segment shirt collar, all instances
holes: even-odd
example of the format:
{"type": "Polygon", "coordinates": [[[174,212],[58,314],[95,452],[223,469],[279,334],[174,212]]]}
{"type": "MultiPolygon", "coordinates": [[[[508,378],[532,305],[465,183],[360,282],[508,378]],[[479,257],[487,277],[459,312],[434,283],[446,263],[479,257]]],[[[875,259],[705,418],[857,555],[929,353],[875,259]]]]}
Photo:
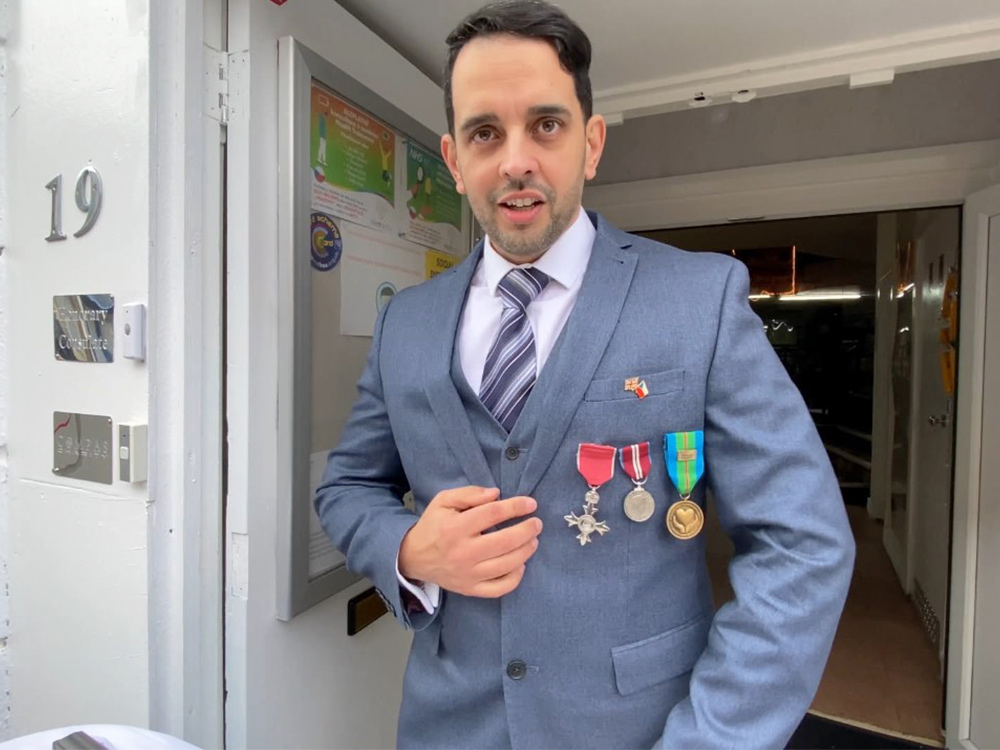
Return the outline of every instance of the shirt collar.
{"type": "Polygon", "coordinates": [[[485,238],[481,270],[491,295],[495,296],[500,282],[509,271],[516,267],[534,267],[545,273],[550,279],[568,290],[578,284],[588,264],[596,234],[596,230],[585,211],[581,208],[575,221],[542,256],[532,263],[522,264],[513,264],[504,258],[493,248],[489,237],[485,238]]]}

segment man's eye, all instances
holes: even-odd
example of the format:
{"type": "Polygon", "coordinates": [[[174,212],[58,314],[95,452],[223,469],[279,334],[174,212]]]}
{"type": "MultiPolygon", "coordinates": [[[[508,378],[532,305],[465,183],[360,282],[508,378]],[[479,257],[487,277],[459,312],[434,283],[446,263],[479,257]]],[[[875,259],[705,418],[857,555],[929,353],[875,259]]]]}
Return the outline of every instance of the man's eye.
{"type": "Polygon", "coordinates": [[[474,142],[483,143],[489,141],[493,136],[493,132],[489,129],[482,129],[476,131],[472,134],[471,139],[474,142]]]}
{"type": "Polygon", "coordinates": [[[548,119],[540,122],[538,126],[539,131],[545,134],[553,134],[559,130],[561,124],[558,120],[548,119]]]}

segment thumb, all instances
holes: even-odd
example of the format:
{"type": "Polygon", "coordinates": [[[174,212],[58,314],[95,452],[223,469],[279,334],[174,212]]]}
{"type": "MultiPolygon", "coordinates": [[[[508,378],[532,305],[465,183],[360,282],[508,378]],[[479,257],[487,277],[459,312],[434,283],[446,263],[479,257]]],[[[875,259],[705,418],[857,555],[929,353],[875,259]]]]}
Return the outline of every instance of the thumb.
{"type": "Polygon", "coordinates": [[[476,486],[467,486],[441,491],[431,503],[441,507],[458,511],[464,511],[497,500],[501,494],[498,488],[487,488],[476,486]]]}

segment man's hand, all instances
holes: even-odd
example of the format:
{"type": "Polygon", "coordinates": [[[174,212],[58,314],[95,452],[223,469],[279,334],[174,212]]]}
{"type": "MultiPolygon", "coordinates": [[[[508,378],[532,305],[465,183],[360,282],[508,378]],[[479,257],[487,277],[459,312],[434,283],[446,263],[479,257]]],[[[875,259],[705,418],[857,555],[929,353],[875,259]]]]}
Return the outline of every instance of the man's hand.
{"type": "Polygon", "coordinates": [[[530,518],[510,527],[487,533],[483,532],[502,523],[534,512],[538,504],[533,498],[522,496],[499,500],[499,489],[467,486],[440,492],[430,503],[418,521],[404,537],[399,550],[399,571],[407,579],[434,583],[449,591],[471,596],[494,598],[507,594],[519,585],[525,569],[525,563],[536,551],[543,522],[537,518],[530,518]]]}

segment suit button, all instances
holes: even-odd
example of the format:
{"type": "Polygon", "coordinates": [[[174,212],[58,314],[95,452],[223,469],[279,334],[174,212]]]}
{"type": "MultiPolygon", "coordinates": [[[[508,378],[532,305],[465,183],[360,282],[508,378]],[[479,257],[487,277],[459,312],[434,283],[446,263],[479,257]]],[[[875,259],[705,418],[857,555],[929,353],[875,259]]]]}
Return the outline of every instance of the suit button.
{"type": "Polygon", "coordinates": [[[524,662],[519,660],[515,660],[508,663],[506,670],[508,676],[514,680],[520,680],[524,678],[526,674],[526,666],[524,662]]]}
{"type": "Polygon", "coordinates": [[[520,450],[515,447],[507,447],[505,454],[507,459],[512,461],[517,460],[520,454],[520,450]]]}

